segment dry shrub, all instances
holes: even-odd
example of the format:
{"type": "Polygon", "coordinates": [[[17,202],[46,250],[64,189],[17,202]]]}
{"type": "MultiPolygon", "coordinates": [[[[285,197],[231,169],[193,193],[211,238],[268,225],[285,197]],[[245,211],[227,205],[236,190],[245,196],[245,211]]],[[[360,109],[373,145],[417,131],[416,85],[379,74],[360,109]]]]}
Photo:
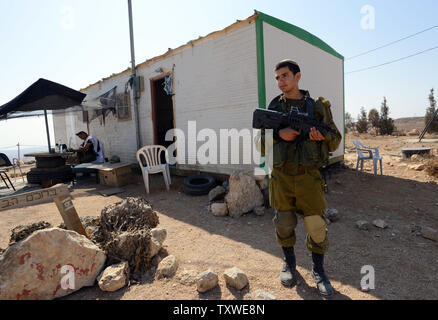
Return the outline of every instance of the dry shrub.
{"type": "Polygon", "coordinates": [[[425,164],[426,168],[425,170],[428,175],[433,177],[438,178],[438,158],[436,157],[429,159],[425,164]]]}
{"type": "Polygon", "coordinates": [[[100,220],[98,225],[91,236],[92,240],[97,243],[105,252],[107,256],[106,266],[124,261],[128,261],[130,268],[130,273],[134,279],[140,277],[146,271],[150,264],[151,256],[150,244],[151,235],[150,230],[154,228],[158,225],[159,221],[158,215],[147,201],[141,198],[127,198],[122,201],[106,207],[102,210],[100,220]]]}

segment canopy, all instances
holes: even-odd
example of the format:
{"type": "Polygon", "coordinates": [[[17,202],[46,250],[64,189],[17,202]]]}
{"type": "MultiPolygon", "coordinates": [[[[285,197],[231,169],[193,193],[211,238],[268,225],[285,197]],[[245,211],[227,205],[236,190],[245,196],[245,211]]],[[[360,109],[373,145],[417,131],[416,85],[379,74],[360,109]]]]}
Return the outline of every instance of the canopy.
{"type": "Polygon", "coordinates": [[[47,116],[47,110],[57,110],[70,108],[81,104],[86,95],[80,92],[57,83],[41,78],[29,87],[14,99],[0,107],[0,120],[7,119],[14,115],[26,112],[35,112],[43,109],[44,111],[49,152],[51,152],[50,139],[47,116]]]}
{"type": "Polygon", "coordinates": [[[86,95],[83,93],[57,83],[41,78],[29,87],[14,99],[0,107],[0,119],[6,119],[15,113],[36,111],[41,110],[56,110],[69,108],[81,104],[86,95]]]}

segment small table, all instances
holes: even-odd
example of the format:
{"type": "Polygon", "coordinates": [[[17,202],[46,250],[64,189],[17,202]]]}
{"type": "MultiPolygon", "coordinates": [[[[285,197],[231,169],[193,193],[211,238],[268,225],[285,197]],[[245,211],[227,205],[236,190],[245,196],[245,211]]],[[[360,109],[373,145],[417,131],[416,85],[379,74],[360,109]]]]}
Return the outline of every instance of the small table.
{"type": "Polygon", "coordinates": [[[424,154],[430,154],[431,148],[403,148],[402,151],[402,159],[405,160],[411,157],[412,155],[417,154],[423,155],[424,154]]]}

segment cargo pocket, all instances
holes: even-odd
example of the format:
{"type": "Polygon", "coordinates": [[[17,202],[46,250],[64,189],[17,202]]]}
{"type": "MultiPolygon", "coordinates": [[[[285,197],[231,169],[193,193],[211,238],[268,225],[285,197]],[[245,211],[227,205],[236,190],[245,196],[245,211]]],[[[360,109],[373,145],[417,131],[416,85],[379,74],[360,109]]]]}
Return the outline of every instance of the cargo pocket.
{"type": "Polygon", "coordinates": [[[320,142],[308,140],[303,142],[301,162],[304,166],[319,166],[323,161],[321,160],[323,160],[321,156],[321,142],[320,142]]]}

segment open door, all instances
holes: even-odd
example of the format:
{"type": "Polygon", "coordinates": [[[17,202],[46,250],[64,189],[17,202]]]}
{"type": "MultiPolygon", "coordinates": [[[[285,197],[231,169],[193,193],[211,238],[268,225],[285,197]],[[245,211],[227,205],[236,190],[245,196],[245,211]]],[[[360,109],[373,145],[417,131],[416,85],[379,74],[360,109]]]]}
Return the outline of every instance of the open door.
{"type": "MultiPolygon", "coordinates": [[[[151,79],[151,86],[152,108],[152,116],[154,131],[154,144],[163,146],[167,148],[169,146],[174,143],[171,141],[166,141],[165,139],[166,133],[170,130],[175,128],[174,118],[173,101],[172,96],[167,94],[164,88],[165,81],[164,80],[164,76],[159,78],[151,79]]],[[[165,161],[163,153],[162,163],[166,162],[165,161]]]]}

